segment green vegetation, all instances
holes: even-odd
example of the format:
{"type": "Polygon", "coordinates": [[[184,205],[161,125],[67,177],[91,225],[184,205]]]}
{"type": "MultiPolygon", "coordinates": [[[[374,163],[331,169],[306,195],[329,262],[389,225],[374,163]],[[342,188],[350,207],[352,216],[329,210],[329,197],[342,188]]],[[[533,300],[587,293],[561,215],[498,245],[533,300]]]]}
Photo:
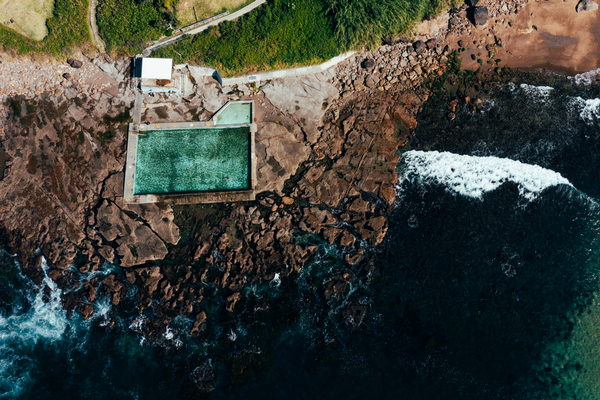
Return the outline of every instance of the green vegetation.
{"type": "Polygon", "coordinates": [[[383,36],[394,36],[408,32],[418,22],[424,18],[435,15],[450,5],[458,5],[459,0],[269,0],[266,4],[233,22],[223,23],[200,34],[182,40],[171,46],[156,51],[154,56],[174,58],[176,63],[187,62],[215,67],[224,76],[243,74],[259,70],[267,70],[319,63],[344,51],[380,45],[383,36]]]}
{"type": "Polygon", "coordinates": [[[163,48],[153,54],[158,57],[173,57],[176,63],[188,62],[213,66],[223,75],[243,74],[259,70],[283,68],[296,65],[322,62],[339,54],[340,49],[335,39],[331,24],[327,17],[321,0],[305,0],[296,2],[288,0],[272,0],[246,15],[233,22],[224,22],[200,34],[182,40],[174,45],[163,48]]]}
{"type": "MultiPolygon", "coordinates": [[[[449,5],[449,1],[441,0],[322,0],[326,7],[327,13],[331,20],[334,27],[335,36],[341,48],[345,50],[375,46],[381,44],[381,37],[385,35],[392,35],[406,32],[412,28],[415,23],[428,16],[436,15],[449,5]]],[[[453,0],[454,5],[458,5],[459,1],[453,0]]]]}
{"type": "Polygon", "coordinates": [[[21,116],[21,104],[18,100],[10,98],[7,99],[7,104],[12,110],[14,115],[18,118],[21,116]]]}
{"type": "Polygon", "coordinates": [[[42,41],[36,41],[28,38],[5,26],[0,24],[0,51],[5,51],[18,54],[33,53],[45,53],[56,56],[63,54],[71,48],[76,46],[81,47],[89,46],[90,38],[87,20],[88,0],[56,0],[54,6],[52,15],[47,21],[48,34],[42,41]]]}
{"type": "Polygon", "coordinates": [[[106,50],[110,53],[120,53],[133,54],[139,52],[143,49],[143,44],[151,40],[155,40],[172,32],[171,25],[177,25],[173,4],[172,0],[156,0],[152,1],[146,0],[137,1],[133,0],[103,0],[99,5],[96,11],[96,18],[98,26],[99,34],[106,44],[106,50]]]}

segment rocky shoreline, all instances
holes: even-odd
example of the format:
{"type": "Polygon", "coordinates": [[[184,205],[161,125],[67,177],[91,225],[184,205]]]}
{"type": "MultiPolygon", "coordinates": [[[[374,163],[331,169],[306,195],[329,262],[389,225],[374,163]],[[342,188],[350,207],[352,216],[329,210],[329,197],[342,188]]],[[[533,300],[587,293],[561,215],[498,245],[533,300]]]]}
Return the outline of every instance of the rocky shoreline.
{"type": "MultiPolygon", "coordinates": [[[[134,95],[127,81],[129,61],[79,56],[80,67],[64,64],[39,66],[19,60],[0,63],[0,116],[4,122],[0,134],[0,165],[5,163],[0,184],[0,242],[10,253],[16,253],[25,273],[39,285],[42,281],[42,256],[48,261],[50,276],[63,291],[63,308],[91,318],[96,300],[103,296],[110,298],[114,316],[122,305],[134,306],[139,316],[130,328],[152,345],[166,342],[172,321],[181,316],[191,321],[187,335],[202,341],[210,325],[220,323],[229,315],[242,315],[248,319],[263,319],[277,310],[276,304],[248,302],[245,296],[248,287],[267,282],[287,282],[318,256],[320,246],[334,245],[343,261],[343,268],[328,273],[319,284],[318,294],[325,302],[347,297],[355,280],[370,281],[378,272],[372,255],[385,238],[396,198],[398,151],[412,139],[420,108],[432,94],[432,83],[450,78],[456,48],[455,39],[471,36],[467,7],[440,18],[442,22],[429,21],[414,40],[388,43],[376,50],[360,53],[323,74],[265,82],[260,86],[223,87],[211,77],[195,76],[193,68],[189,68],[195,92],[188,97],[145,96],[142,122],[207,120],[230,99],[254,99],[258,124],[256,152],[258,160],[257,202],[190,206],[126,205],[122,198],[126,137],[134,95]],[[107,267],[111,263],[121,266],[115,269],[107,267]]],[[[351,330],[360,326],[369,308],[352,296],[338,312],[351,330]]],[[[524,2],[498,2],[488,6],[491,19],[523,9],[524,2]]],[[[210,392],[212,372],[209,367],[196,385],[210,392]]],[[[479,45],[497,45],[499,38],[491,31],[479,45]]],[[[115,324],[109,312],[105,326],[108,330],[115,324]]],[[[230,340],[224,330],[223,341],[230,340]]]]}

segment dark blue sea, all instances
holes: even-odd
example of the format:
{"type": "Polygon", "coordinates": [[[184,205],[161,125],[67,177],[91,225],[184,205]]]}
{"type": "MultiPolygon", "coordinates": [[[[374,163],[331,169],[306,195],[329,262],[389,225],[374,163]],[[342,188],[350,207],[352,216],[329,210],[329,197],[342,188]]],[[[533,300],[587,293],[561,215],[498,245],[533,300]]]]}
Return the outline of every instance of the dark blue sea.
{"type": "MultiPolygon", "coordinates": [[[[93,319],[84,322],[77,314],[68,319],[60,303],[60,290],[46,277],[46,291],[24,278],[13,256],[3,251],[0,285],[0,399],[287,399],[600,399],[600,204],[600,91],[594,86],[550,74],[523,74],[490,90],[475,113],[461,102],[454,121],[447,119],[449,99],[434,95],[423,107],[416,134],[398,166],[397,201],[390,216],[390,229],[382,246],[366,249],[369,260],[355,275],[346,294],[325,300],[320,287],[332,274],[346,270],[341,249],[310,237],[297,238],[319,244],[318,256],[296,276],[246,288],[244,295],[255,311],[268,302],[275,311],[262,318],[259,313],[214,321],[208,333],[199,340],[188,337],[190,320],[175,321],[161,345],[149,346],[138,334],[139,319],[134,309],[115,311],[107,299],[99,300],[93,319]]],[[[100,275],[119,270],[107,263],[100,275]]]]}

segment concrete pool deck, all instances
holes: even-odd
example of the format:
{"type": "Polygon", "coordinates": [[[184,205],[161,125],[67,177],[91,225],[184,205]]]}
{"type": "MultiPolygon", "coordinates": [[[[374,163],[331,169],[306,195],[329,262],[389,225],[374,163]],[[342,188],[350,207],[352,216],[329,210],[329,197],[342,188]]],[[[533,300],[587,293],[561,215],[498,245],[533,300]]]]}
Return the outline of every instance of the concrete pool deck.
{"type": "Polygon", "coordinates": [[[208,121],[186,122],[175,122],[135,125],[137,124],[129,124],[126,167],[124,185],[124,199],[127,204],[157,203],[182,204],[192,204],[241,201],[250,201],[255,199],[256,171],[255,136],[257,128],[256,124],[215,125],[214,120],[208,121]],[[200,134],[203,129],[207,134],[217,130],[238,129],[243,128],[248,129],[248,184],[247,189],[221,190],[215,186],[215,190],[166,193],[148,193],[136,194],[135,185],[136,172],[141,170],[137,168],[139,144],[145,132],[176,131],[190,130],[200,134]]]}

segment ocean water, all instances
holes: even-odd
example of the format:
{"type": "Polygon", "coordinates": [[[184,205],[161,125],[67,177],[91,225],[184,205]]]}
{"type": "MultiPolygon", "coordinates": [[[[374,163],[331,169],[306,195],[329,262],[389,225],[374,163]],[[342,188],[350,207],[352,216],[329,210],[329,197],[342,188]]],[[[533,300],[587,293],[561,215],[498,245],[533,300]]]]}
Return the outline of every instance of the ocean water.
{"type": "Polygon", "coordinates": [[[333,399],[597,399],[600,395],[600,181],[600,92],[572,79],[529,74],[519,81],[499,87],[483,103],[483,113],[473,114],[463,105],[452,123],[446,119],[447,99],[431,99],[420,114],[416,138],[399,163],[398,199],[390,218],[390,230],[384,243],[377,249],[366,248],[370,263],[352,272],[356,278],[345,295],[324,300],[321,287],[332,274],[346,271],[342,249],[306,235],[297,240],[320,245],[316,259],[292,280],[276,276],[271,282],[245,288],[246,312],[225,317],[207,306],[211,328],[199,340],[187,337],[190,321],[183,318],[172,323],[162,346],[146,346],[138,333],[141,320],[129,297],[122,310],[114,310],[104,298],[92,320],[68,319],[60,304],[60,292],[47,277],[39,289],[21,275],[13,257],[3,252],[0,300],[0,398],[47,399],[333,399]],[[210,396],[202,392],[199,377],[208,375],[215,389],[210,396]]]}

